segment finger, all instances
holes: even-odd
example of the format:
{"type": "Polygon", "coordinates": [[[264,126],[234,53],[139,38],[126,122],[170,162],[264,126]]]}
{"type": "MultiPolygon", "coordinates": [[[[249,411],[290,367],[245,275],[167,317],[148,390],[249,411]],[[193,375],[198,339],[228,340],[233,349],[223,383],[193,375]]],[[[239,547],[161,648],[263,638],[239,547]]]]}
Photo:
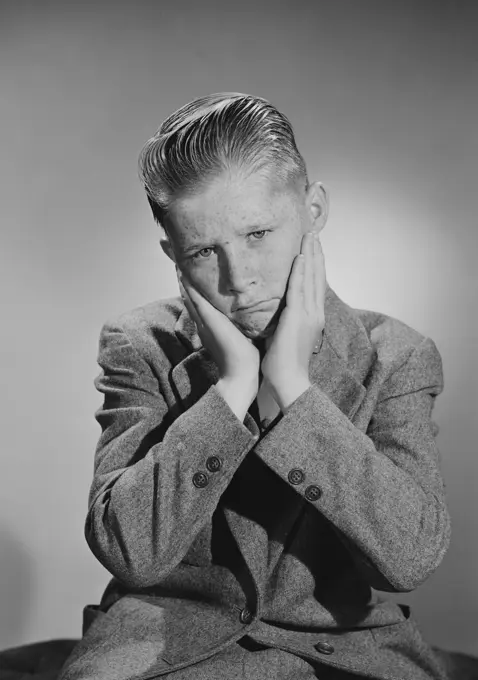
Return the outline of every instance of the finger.
{"type": "Polygon", "coordinates": [[[195,308],[199,306],[200,302],[200,296],[198,292],[194,286],[186,277],[182,276],[181,281],[182,286],[188,298],[195,308]]]}
{"type": "Polygon", "coordinates": [[[178,281],[179,285],[180,293],[184,300],[185,300],[188,298],[188,294],[185,288],[183,281],[184,281],[182,277],[178,277],[178,281]]]}
{"type": "Polygon", "coordinates": [[[319,304],[320,298],[320,271],[319,248],[319,244],[318,239],[319,238],[315,237],[313,247],[313,275],[312,279],[313,301],[315,308],[319,304]]]}
{"type": "Polygon", "coordinates": [[[303,289],[304,308],[310,312],[312,312],[315,308],[314,272],[315,266],[315,257],[314,259],[315,247],[314,245],[315,239],[311,233],[308,237],[305,259],[305,265],[303,289]]]}
{"type": "Polygon", "coordinates": [[[190,315],[193,319],[198,326],[203,323],[201,316],[198,309],[198,297],[194,288],[189,283],[185,278],[181,277],[179,281],[181,293],[182,293],[185,305],[190,315]]]}
{"type": "Polygon", "coordinates": [[[326,286],[326,281],[325,260],[320,240],[318,237],[315,246],[315,258],[314,256],[315,264],[315,289],[316,303],[319,304],[324,302],[326,286]]]}
{"type": "Polygon", "coordinates": [[[290,275],[287,289],[286,302],[287,306],[298,306],[302,304],[303,288],[304,264],[305,260],[304,255],[300,254],[295,257],[290,275]]]}
{"type": "Polygon", "coordinates": [[[307,252],[307,245],[309,236],[309,232],[305,233],[302,238],[301,245],[300,254],[304,255],[305,256],[307,252]]]}
{"type": "Polygon", "coordinates": [[[214,324],[218,314],[222,314],[205,296],[201,294],[199,290],[187,279],[185,279],[186,286],[185,287],[189,295],[190,300],[195,312],[197,323],[208,327],[214,324]]]}

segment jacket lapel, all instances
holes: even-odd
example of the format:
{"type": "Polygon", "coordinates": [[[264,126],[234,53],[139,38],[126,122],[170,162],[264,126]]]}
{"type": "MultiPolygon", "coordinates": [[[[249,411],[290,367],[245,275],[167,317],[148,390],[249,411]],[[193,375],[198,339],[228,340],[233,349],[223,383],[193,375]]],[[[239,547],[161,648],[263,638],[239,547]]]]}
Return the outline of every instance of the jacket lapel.
{"type": "Polygon", "coordinates": [[[309,372],[310,381],[321,389],[329,398],[349,419],[353,420],[366,394],[365,381],[374,357],[375,351],[372,347],[366,331],[356,313],[338,297],[328,285],[325,300],[325,324],[321,345],[311,358],[309,372]]]}

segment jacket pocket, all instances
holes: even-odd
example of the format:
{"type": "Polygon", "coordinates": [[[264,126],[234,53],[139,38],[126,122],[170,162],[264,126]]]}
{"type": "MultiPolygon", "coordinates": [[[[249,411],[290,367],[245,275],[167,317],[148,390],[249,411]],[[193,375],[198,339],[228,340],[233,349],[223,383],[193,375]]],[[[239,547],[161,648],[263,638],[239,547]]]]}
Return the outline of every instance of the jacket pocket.
{"type": "Polygon", "coordinates": [[[84,624],[85,632],[66,663],[58,680],[139,680],[144,677],[152,677],[163,674],[171,665],[163,656],[165,637],[164,612],[161,607],[148,606],[148,603],[130,596],[119,598],[105,613],[96,605],[87,605],[84,609],[84,624]]]}

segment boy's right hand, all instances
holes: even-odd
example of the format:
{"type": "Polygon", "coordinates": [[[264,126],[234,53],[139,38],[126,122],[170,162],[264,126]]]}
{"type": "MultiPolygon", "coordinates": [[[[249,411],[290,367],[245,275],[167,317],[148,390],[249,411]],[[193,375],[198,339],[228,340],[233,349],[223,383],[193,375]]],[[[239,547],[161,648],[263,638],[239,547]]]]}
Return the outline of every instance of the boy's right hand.
{"type": "Polygon", "coordinates": [[[181,294],[190,315],[196,323],[199,335],[204,347],[209,351],[218,367],[221,378],[256,388],[256,394],[259,386],[260,352],[251,339],[247,338],[230,320],[227,316],[214,307],[193,285],[184,275],[178,277],[181,294]]]}

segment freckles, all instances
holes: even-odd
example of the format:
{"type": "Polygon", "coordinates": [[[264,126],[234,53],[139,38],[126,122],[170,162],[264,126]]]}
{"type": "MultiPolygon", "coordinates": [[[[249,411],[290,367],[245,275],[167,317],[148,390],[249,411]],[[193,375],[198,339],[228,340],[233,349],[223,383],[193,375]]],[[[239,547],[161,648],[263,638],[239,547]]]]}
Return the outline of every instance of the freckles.
{"type": "Polygon", "coordinates": [[[264,278],[265,278],[270,281],[275,281],[280,275],[281,268],[276,266],[275,267],[269,263],[268,264],[264,270],[263,268],[263,272],[264,278]]]}
{"type": "Polygon", "coordinates": [[[197,286],[201,293],[206,296],[209,296],[214,293],[217,287],[217,279],[214,272],[206,271],[196,272],[196,274],[194,277],[194,282],[197,286]]]}

